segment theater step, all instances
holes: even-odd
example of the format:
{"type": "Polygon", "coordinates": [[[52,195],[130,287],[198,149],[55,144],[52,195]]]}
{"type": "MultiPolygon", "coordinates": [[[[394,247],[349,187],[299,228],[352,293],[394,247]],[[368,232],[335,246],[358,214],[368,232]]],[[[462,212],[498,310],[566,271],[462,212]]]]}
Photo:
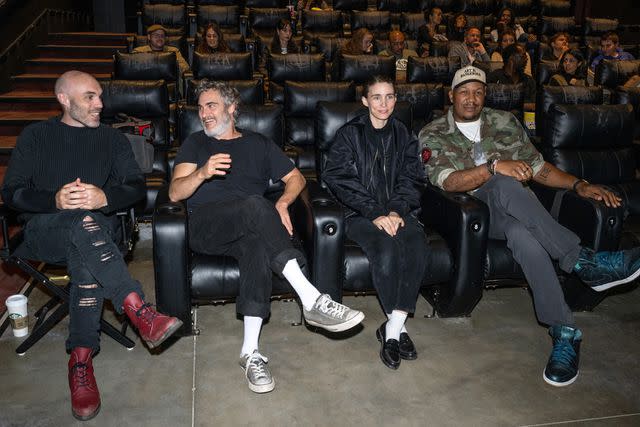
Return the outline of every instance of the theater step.
{"type": "Polygon", "coordinates": [[[0,95],[0,111],[12,111],[24,110],[33,111],[52,110],[58,107],[58,103],[53,91],[33,91],[15,90],[1,94],[0,95]]]}
{"type": "Polygon", "coordinates": [[[128,33],[110,33],[88,32],[70,32],[68,33],[50,33],[48,37],[48,44],[63,45],[75,45],[98,46],[104,46],[127,45],[127,37],[132,37],[136,34],[128,33]]]}
{"type": "Polygon", "coordinates": [[[33,123],[39,122],[61,114],[60,108],[55,109],[39,111],[0,111],[0,136],[16,136],[20,134],[25,127],[33,123]]]}
{"type": "MultiPolygon", "coordinates": [[[[20,74],[11,77],[13,90],[35,91],[44,92],[48,91],[53,94],[55,82],[62,73],[30,73],[28,74],[20,74]]],[[[111,73],[91,73],[98,81],[109,80],[111,79],[111,73]]]]}
{"type": "Polygon", "coordinates": [[[75,58],[80,58],[84,59],[88,58],[95,59],[112,59],[112,58],[116,51],[127,52],[128,50],[126,43],[122,45],[104,46],[67,45],[62,45],[49,44],[38,46],[38,56],[42,58],[66,58],[70,59],[75,58]]]}
{"type": "Polygon", "coordinates": [[[85,59],[73,58],[69,59],[63,58],[38,58],[25,60],[25,73],[62,73],[71,70],[77,70],[89,73],[110,73],[113,68],[113,59],[85,59]]]}
{"type": "Polygon", "coordinates": [[[6,155],[10,154],[13,149],[14,148],[17,141],[17,136],[15,135],[4,135],[0,136],[0,155],[6,155]]]}

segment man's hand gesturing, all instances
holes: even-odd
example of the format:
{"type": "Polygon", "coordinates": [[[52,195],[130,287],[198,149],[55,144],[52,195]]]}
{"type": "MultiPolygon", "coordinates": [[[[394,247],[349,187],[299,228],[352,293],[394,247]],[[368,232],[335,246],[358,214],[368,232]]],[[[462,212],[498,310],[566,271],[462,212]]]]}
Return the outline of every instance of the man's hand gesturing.
{"type": "Polygon", "coordinates": [[[213,155],[208,159],[207,163],[200,168],[200,174],[201,178],[205,179],[209,179],[215,175],[226,175],[227,171],[225,171],[231,167],[231,155],[224,153],[220,153],[213,155]]]}

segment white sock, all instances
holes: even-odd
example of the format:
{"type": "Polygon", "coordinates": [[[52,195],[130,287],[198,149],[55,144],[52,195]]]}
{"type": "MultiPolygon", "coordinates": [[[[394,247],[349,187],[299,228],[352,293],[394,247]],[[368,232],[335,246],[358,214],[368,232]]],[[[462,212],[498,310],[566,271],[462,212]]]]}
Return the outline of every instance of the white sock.
{"type": "Polygon", "coordinates": [[[408,315],[408,313],[400,310],[393,310],[386,324],[386,340],[392,339],[399,340],[400,333],[408,315]]]}
{"type": "Polygon", "coordinates": [[[320,295],[320,292],[307,280],[299,266],[296,259],[291,259],[286,264],[282,272],[283,275],[292,286],[299,297],[303,306],[307,310],[311,310],[314,304],[320,295]]]}
{"type": "MultiPolygon", "coordinates": [[[[407,329],[406,328],[406,319],[405,322],[402,327],[400,331],[400,333],[408,333],[407,329]]],[[[391,316],[391,314],[390,313],[386,313],[387,318],[389,319],[391,316]]]]}
{"type": "Polygon", "coordinates": [[[251,354],[258,349],[258,341],[262,324],[263,323],[263,319],[259,317],[249,316],[244,316],[244,336],[243,345],[240,354],[241,356],[251,354]]]}

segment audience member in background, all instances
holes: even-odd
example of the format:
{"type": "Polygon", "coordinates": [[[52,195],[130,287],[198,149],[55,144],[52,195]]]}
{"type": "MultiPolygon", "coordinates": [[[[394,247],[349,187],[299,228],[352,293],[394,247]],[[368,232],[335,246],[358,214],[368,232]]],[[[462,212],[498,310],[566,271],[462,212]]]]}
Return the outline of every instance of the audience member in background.
{"type": "Polygon", "coordinates": [[[373,44],[374,36],[368,29],[363,27],[353,32],[351,39],[344,44],[340,50],[340,53],[354,55],[373,54],[373,44]]]}
{"type": "Polygon", "coordinates": [[[473,64],[474,61],[490,61],[490,58],[484,46],[481,41],[481,32],[479,28],[475,27],[470,27],[466,30],[464,42],[451,42],[448,55],[449,59],[458,57],[461,61],[461,67],[465,67],[473,64]]]}
{"type": "Polygon", "coordinates": [[[503,32],[508,29],[512,30],[515,35],[515,40],[521,42],[527,42],[527,34],[520,24],[515,23],[515,17],[512,10],[509,8],[503,8],[498,15],[498,20],[496,24],[496,29],[493,29],[490,33],[491,39],[495,42],[497,42],[499,38],[499,34],[503,32]]]}
{"type": "Polygon", "coordinates": [[[508,46],[504,49],[502,54],[504,62],[503,68],[492,71],[487,77],[487,82],[491,83],[512,84],[522,84],[525,92],[524,107],[525,111],[531,111],[535,110],[536,87],[533,78],[524,72],[527,61],[526,52],[523,47],[518,44],[513,44],[508,46]]]}
{"type": "Polygon", "coordinates": [[[453,25],[449,27],[447,35],[447,39],[450,41],[457,41],[461,42],[464,41],[465,35],[465,31],[467,27],[468,23],[467,18],[465,14],[460,12],[455,14],[453,20],[453,25]]]}
{"type": "Polygon", "coordinates": [[[231,50],[225,42],[223,34],[220,29],[219,25],[215,22],[211,22],[206,26],[196,50],[196,52],[203,54],[224,53],[231,52],[231,50]]]}
{"type": "Polygon", "coordinates": [[[544,52],[542,60],[558,62],[565,51],[569,50],[569,37],[568,33],[564,32],[558,32],[551,37],[549,43],[551,49],[544,52]]]}
{"type": "Polygon", "coordinates": [[[402,31],[394,30],[389,33],[389,47],[378,54],[381,56],[394,56],[396,60],[396,69],[406,70],[407,60],[409,56],[413,56],[417,57],[418,55],[414,50],[406,48],[405,34],[402,31]]]}
{"type": "MultiPolygon", "coordinates": [[[[506,47],[510,45],[515,44],[516,40],[516,36],[513,30],[509,28],[507,28],[500,34],[498,48],[491,54],[491,61],[498,62],[503,62],[502,52],[506,47]]],[[[532,76],[531,65],[531,60],[529,54],[525,52],[527,60],[527,64],[525,68],[525,74],[532,76]]]]}
{"type": "MultiPolygon", "coordinates": [[[[574,273],[597,293],[635,280],[640,273],[640,248],[618,252],[596,252],[580,244],[579,237],[558,223],[543,206],[527,185],[531,180],[543,186],[573,191],[582,197],[599,201],[610,207],[621,207],[621,199],[605,187],[593,184],[563,171],[546,161],[531,142],[519,120],[511,113],[484,107],[486,89],[484,72],[473,66],[456,71],[449,94],[451,105],[446,116],[435,120],[424,127],[419,135],[421,149],[429,149],[433,153],[425,166],[430,182],[448,192],[469,192],[487,204],[491,220],[488,232],[489,237],[505,241],[515,260],[521,267],[532,294],[538,322],[548,326],[553,345],[551,353],[543,373],[544,381],[553,386],[567,386],[578,378],[582,332],[577,328],[574,316],[566,301],[552,260],[556,261],[560,269],[568,273],[574,273]]],[[[607,364],[595,375],[607,375],[607,364]]],[[[592,355],[601,361],[604,355],[592,355]]],[[[498,358],[500,353],[497,348],[495,353],[498,358]]]]}
{"type": "Polygon", "coordinates": [[[283,54],[298,53],[300,50],[293,40],[292,36],[293,32],[290,19],[280,19],[276,25],[273,38],[270,45],[270,52],[273,54],[283,54]]]}
{"type": "Polygon", "coordinates": [[[300,0],[298,3],[298,10],[330,10],[331,8],[325,0],[300,0]]]}
{"type": "Polygon", "coordinates": [[[571,49],[564,52],[560,59],[560,62],[556,73],[550,79],[548,84],[552,86],[587,86],[587,65],[583,55],[578,49],[571,49]]]}
{"type": "Polygon", "coordinates": [[[345,209],[345,232],[347,237],[360,245],[368,258],[372,281],[388,320],[379,327],[376,334],[381,346],[379,355],[384,365],[397,370],[402,359],[409,360],[417,359],[417,351],[404,326],[409,312],[414,312],[419,289],[425,272],[429,249],[423,228],[418,219],[421,189],[425,180],[418,154],[418,140],[402,122],[392,115],[397,101],[393,79],[387,76],[372,76],[363,87],[362,102],[369,110],[357,116],[338,130],[326,160],[323,179],[345,209]]]}
{"type": "Polygon", "coordinates": [[[239,262],[239,295],[236,301],[236,313],[243,316],[244,336],[239,361],[250,389],[257,393],[265,393],[274,389],[275,381],[267,365],[268,359],[257,350],[263,320],[269,317],[273,274],[277,275],[287,280],[300,299],[306,323],[334,332],[350,329],[362,321],[364,314],[333,301],[328,295],[320,293],[307,279],[301,269],[305,262],[304,255],[292,245],[293,226],[288,209],[305,187],[306,179],[274,142],[262,135],[247,129],[235,128],[240,98],[238,91],[226,82],[216,82],[203,79],[196,90],[200,119],[204,129],[190,135],[179,148],[168,195],[172,201],[185,200],[189,211],[189,246],[195,251],[212,255],[225,255],[233,257],[239,262]],[[284,183],[283,192],[275,203],[263,197],[270,181],[284,183]]]}
{"type": "Polygon", "coordinates": [[[165,52],[175,52],[181,76],[185,72],[189,70],[189,65],[182,55],[180,51],[177,47],[171,46],[166,44],[167,32],[165,28],[157,23],[147,28],[147,35],[148,45],[136,47],[132,53],[165,52]]]}
{"type": "Polygon", "coordinates": [[[427,14],[425,13],[426,24],[423,25],[418,28],[417,39],[417,45],[421,53],[421,56],[426,57],[429,53],[429,45],[434,41],[440,41],[444,42],[448,41],[446,35],[438,33],[439,27],[442,23],[443,14],[441,9],[439,7],[435,7],[427,14]]]}
{"type": "Polygon", "coordinates": [[[591,64],[590,68],[594,73],[596,67],[603,59],[610,60],[632,60],[635,58],[631,54],[622,50],[619,46],[619,36],[614,32],[607,32],[601,36],[600,47],[599,54],[595,56],[591,64]]]}

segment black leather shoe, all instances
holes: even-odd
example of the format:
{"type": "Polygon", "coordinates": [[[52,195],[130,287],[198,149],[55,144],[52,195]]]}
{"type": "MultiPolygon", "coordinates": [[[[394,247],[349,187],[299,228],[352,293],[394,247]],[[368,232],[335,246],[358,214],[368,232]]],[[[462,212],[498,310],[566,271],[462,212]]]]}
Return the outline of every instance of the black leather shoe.
{"type": "Polygon", "coordinates": [[[401,361],[400,355],[399,344],[398,340],[393,339],[387,340],[385,339],[386,329],[386,322],[380,326],[376,332],[376,337],[381,344],[380,353],[380,357],[385,366],[391,369],[398,369],[401,361]]]}
{"type": "Polygon", "coordinates": [[[413,360],[417,359],[417,351],[413,342],[409,336],[405,331],[400,334],[399,347],[399,354],[401,359],[408,360],[413,360]]]}

